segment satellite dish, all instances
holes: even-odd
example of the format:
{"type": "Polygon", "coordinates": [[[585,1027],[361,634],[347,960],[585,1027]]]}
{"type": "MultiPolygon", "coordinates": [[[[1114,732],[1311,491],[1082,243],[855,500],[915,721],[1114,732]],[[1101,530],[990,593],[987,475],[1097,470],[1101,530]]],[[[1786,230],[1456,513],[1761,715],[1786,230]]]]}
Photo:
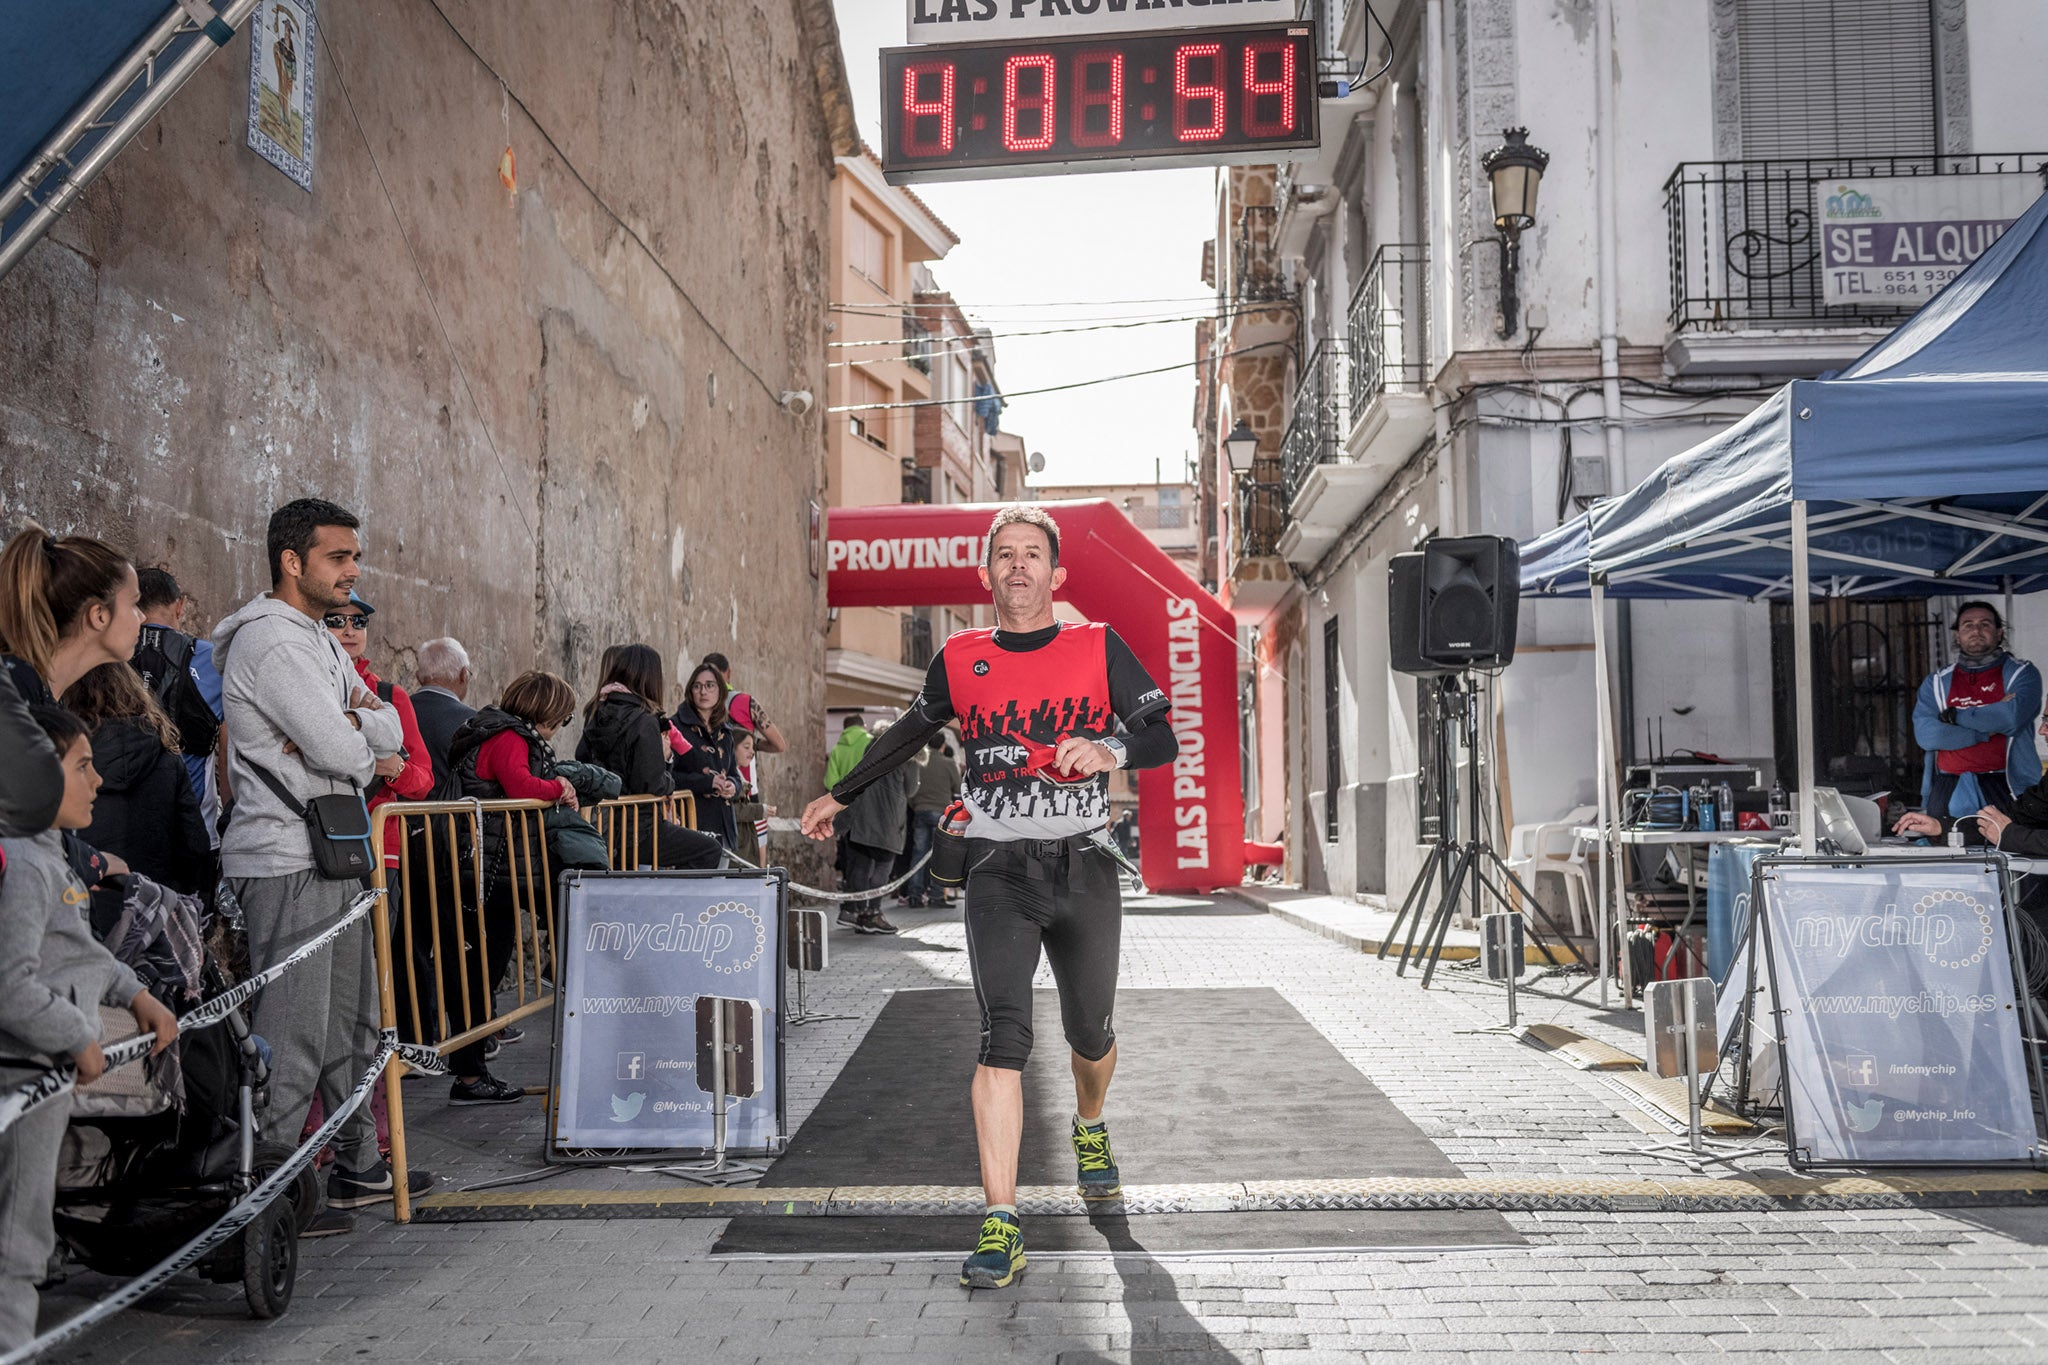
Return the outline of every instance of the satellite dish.
{"type": "Polygon", "coordinates": [[[1028,471],[1033,474],[1041,473],[1045,469],[1046,463],[1045,457],[1042,452],[1032,452],[1029,456],[1027,462],[1028,471]]]}

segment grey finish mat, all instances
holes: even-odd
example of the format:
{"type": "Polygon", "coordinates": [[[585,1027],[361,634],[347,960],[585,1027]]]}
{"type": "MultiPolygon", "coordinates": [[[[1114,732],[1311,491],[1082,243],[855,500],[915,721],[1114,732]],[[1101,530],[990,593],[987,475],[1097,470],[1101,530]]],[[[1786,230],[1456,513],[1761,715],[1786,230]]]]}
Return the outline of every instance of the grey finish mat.
{"type": "MultiPolygon", "coordinates": [[[[1122,1176],[1130,1184],[1173,1185],[1218,1181],[1459,1176],[1459,1169],[1275,990],[1257,989],[1121,990],[1117,1002],[1118,1068],[1106,1111],[1122,1176]]],[[[900,992],[892,997],[828,1091],[759,1187],[974,1185],[980,1180],[969,1095],[979,1025],[975,996],[967,989],[900,992]]],[[[1028,1218],[1027,1249],[1172,1251],[1303,1247],[1503,1244],[1522,1240],[1492,1211],[1319,1211],[1028,1218]]],[[[810,1254],[963,1250],[972,1244],[975,1219],[914,1216],[734,1219],[718,1246],[719,1251],[810,1254]]],[[[1020,1162],[1020,1184],[1069,1184],[1076,1168],[1068,1136],[1074,1098],[1055,992],[1036,992],[1034,1050],[1025,1074],[1026,1120],[1020,1162]]]]}

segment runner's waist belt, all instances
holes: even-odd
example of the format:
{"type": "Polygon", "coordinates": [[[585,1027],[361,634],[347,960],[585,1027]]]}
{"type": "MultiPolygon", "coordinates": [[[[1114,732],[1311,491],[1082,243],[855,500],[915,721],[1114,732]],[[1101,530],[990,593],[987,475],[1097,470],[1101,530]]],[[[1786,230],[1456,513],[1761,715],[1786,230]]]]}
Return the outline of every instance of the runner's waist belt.
{"type": "Polygon", "coordinates": [[[1094,839],[1099,830],[1052,839],[993,840],[970,836],[968,843],[984,845],[989,848],[1014,850],[1031,857],[1046,860],[1064,858],[1070,850],[1077,851],[1099,846],[1094,839]]]}

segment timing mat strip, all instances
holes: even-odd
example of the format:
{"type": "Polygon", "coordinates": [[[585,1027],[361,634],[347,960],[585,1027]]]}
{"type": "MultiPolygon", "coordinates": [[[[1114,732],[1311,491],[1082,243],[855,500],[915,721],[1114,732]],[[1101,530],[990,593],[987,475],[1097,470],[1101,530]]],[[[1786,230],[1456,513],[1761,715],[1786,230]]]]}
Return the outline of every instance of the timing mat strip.
{"type": "MultiPolygon", "coordinates": [[[[1019,1212],[1035,1215],[1226,1213],[1394,1210],[1452,1210],[1706,1213],[1710,1212],[1958,1207],[2048,1203],[2048,1172],[2010,1171],[1938,1176],[1756,1176],[1735,1178],[1555,1177],[1482,1176],[1438,1178],[1408,1177],[1128,1186],[1120,1200],[1084,1203],[1070,1186],[1029,1186],[1019,1189],[1019,1212]]],[[[825,1187],[596,1190],[554,1187],[439,1193],[413,1201],[414,1218],[424,1222],[567,1220],[642,1217],[707,1218],[778,1216],[807,1217],[956,1216],[982,1213],[985,1199],[977,1187],[917,1186],[839,1186],[825,1187]]]]}

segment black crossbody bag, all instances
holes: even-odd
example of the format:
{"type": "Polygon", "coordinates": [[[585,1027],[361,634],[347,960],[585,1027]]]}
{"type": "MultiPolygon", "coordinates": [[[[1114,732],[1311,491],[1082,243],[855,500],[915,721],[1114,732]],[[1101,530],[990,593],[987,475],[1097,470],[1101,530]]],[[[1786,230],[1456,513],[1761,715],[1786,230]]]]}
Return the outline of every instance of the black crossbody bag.
{"type": "Polygon", "coordinates": [[[352,782],[350,793],[315,796],[308,803],[297,800],[271,772],[249,759],[248,765],[285,806],[305,822],[317,871],[324,880],[343,881],[369,880],[373,871],[370,817],[363,797],[352,782]]]}

